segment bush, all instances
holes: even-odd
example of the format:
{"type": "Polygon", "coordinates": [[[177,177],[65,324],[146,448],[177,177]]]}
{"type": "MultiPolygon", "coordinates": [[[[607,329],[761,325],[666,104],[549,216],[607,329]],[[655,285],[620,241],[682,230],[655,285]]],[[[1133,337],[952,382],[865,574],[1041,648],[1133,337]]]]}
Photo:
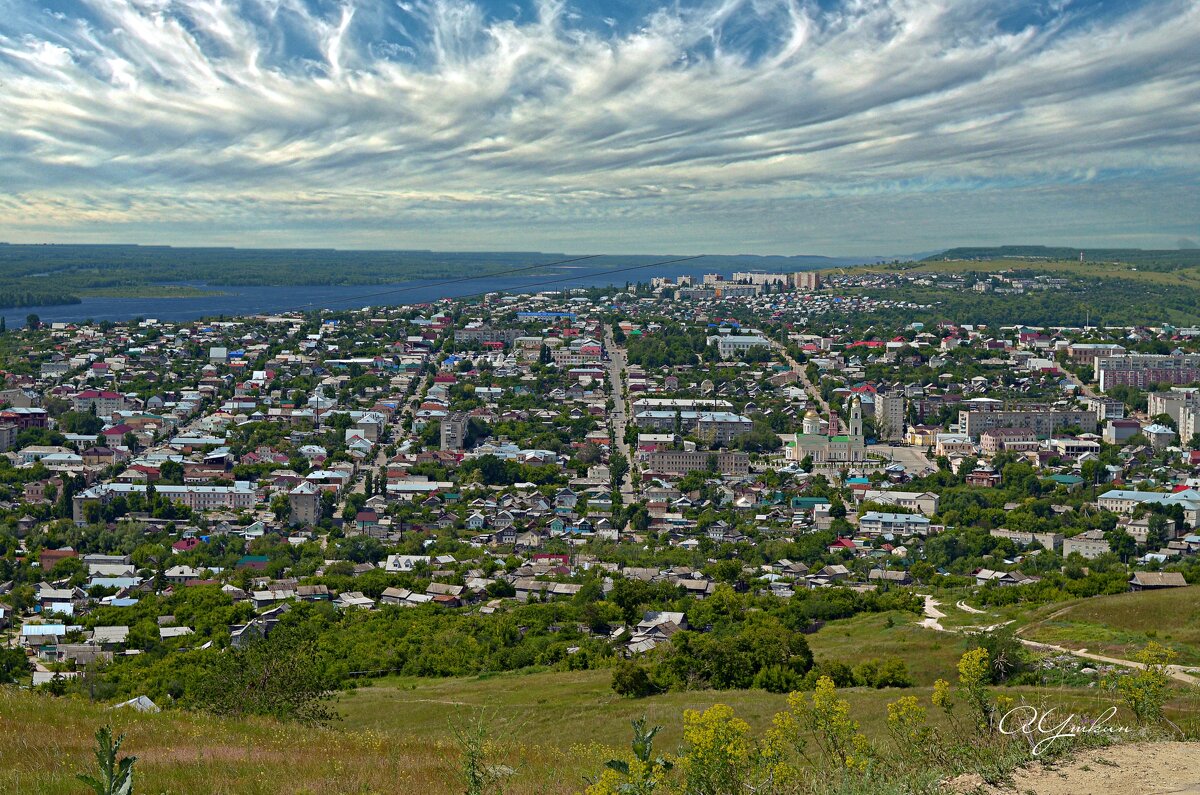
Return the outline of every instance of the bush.
{"type": "Polygon", "coordinates": [[[972,636],[970,649],[983,649],[987,652],[990,668],[990,683],[996,685],[1005,683],[1025,672],[1030,668],[1022,645],[1010,628],[1001,628],[986,632],[982,632],[972,636]]]}
{"type": "Polygon", "coordinates": [[[853,669],[853,680],[855,685],[863,687],[881,688],[890,687],[912,687],[914,682],[903,660],[896,658],[889,658],[884,660],[872,659],[862,662],[853,669]]]}
{"type": "Polygon", "coordinates": [[[619,695],[636,698],[646,697],[655,693],[658,689],[652,680],[646,667],[630,661],[621,661],[614,669],[612,683],[612,689],[619,695]]]}
{"type": "Polygon", "coordinates": [[[793,671],[782,666],[775,665],[762,668],[755,677],[753,683],[754,688],[760,689],[779,694],[788,693],[800,689],[802,678],[793,671]]]}

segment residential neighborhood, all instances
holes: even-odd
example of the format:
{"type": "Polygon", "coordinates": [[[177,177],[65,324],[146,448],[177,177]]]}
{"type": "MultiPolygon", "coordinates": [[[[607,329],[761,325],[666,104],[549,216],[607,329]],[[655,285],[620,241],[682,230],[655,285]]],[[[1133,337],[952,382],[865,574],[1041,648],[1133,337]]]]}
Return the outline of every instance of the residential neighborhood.
{"type": "Polygon", "coordinates": [[[969,588],[986,603],[1041,602],[1077,596],[1182,586],[1200,576],[1200,402],[1190,362],[1198,337],[1182,329],[899,324],[888,328],[873,301],[838,297],[847,280],[739,274],[692,283],[667,279],[617,288],[505,295],[345,312],[289,313],[200,322],[58,323],[10,337],[1,414],[0,626],[29,656],[40,684],[135,656],[234,646],[270,632],[291,611],[315,606],[348,615],[406,609],[449,611],[490,620],[530,603],[621,600],[631,586],[654,593],[587,627],[548,629],[563,654],[644,655],[689,626],[687,608],[725,590],[780,601],[817,589],[969,588]],[[1123,374],[1149,354],[1157,357],[1138,380],[1123,374]]]}

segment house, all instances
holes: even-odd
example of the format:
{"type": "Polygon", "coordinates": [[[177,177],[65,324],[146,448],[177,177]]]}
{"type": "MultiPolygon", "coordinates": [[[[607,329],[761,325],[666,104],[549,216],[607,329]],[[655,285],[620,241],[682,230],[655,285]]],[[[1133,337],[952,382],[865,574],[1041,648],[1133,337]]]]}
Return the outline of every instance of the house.
{"type": "Polygon", "coordinates": [[[345,609],[353,608],[364,609],[374,609],[375,602],[360,592],[343,592],[333,602],[337,607],[345,609]]]}
{"type": "Polygon", "coordinates": [[[169,568],[165,571],[165,577],[168,582],[179,585],[186,585],[201,580],[203,572],[193,567],[184,565],[180,565],[169,568]]]}
{"type": "Polygon", "coordinates": [[[912,584],[913,580],[907,571],[899,570],[900,571],[875,568],[868,573],[868,582],[887,583],[897,585],[908,585],[912,584]]]}
{"type": "Polygon", "coordinates": [[[1137,591],[1188,586],[1182,572],[1135,572],[1129,581],[1131,591],[1137,591]]]}

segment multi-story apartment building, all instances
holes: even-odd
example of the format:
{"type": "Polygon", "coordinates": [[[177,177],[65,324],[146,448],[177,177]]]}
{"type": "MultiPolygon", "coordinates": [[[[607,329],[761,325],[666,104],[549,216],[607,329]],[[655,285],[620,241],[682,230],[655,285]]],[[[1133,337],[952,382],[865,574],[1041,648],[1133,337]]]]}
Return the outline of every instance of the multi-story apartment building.
{"type": "Polygon", "coordinates": [[[1200,354],[1180,354],[1164,355],[1142,354],[1126,354],[1095,359],[1094,372],[1102,392],[1121,385],[1144,389],[1151,385],[1163,383],[1175,385],[1184,385],[1200,381],[1200,354]]]}
{"type": "Polygon", "coordinates": [[[1027,428],[992,428],[980,434],[980,450],[987,454],[995,454],[1002,451],[1023,452],[1037,449],[1038,441],[1035,433],[1027,428]]]}
{"type": "Polygon", "coordinates": [[[0,411],[0,424],[15,424],[19,430],[25,430],[29,428],[43,428],[47,427],[48,416],[46,410],[42,408],[11,407],[0,411]]]}
{"type": "Polygon", "coordinates": [[[991,537],[1006,538],[1027,547],[1037,544],[1048,550],[1056,551],[1061,549],[1064,539],[1061,533],[1041,533],[1011,530],[1002,528],[989,530],[991,537]]]}
{"type": "Polygon", "coordinates": [[[1062,545],[1062,555],[1066,557],[1076,552],[1086,559],[1094,559],[1112,550],[1104,535],[1103,531],[1096,529],[1087,531],[1071,538],[1064,539],[1062,545]]]}
{"type": "Polygon", "coordinates": [[[1019,410],[980,408],[959,411],[959,431],[977,440],[985,431],[997,428],[1023,428],[1031,430],[1036,436],[1046,438],[1065,428],[1076,427],[1087,433],[1095,432],[1097,425],[1096,412],[1085,409],[1056,409],[1048,407],[1029,407],[1019,410]]]}
{"type": "Polygon", "coordinates": [[[512,345],[516,339],[525,333],[520,329],[506,328],[497,328],[489,325],[479,324],[469,324],[465,328],[455,330],[454,337],[457,342],[502,343],[507,347],[512,345]]]}
{"type": "Polygon", "coordinates": [[[94,410],[97,415],[103,417],[109,417],[116,411],[126,409],[126,402],[124,396],[117,392],[91,389],[83,391],[73,396],[72,401],[73,410],[77,412],[86,412],[94,410]]]}
{"type": "Polygon", "coordinates": [[[1147,412],[1149,416],[1153,417],[1163,414],[1170,416],[1177,424],[1181,421],[1183,412],[1200,408],[1200,389],[1174,389],[1164,392],[1152,392],[1147,397],[1148,407],[1147,412]]]}
{"type": "Polygon", "coordinates": [[[441,436],[440,443],[441,451],[456,451],[464,449],[469,421],[468,415],[464,412],[454,412],[441,420],[440,431],[441,436]]]}
{"type": "Polygon", "coordinates": [[[899,441],[904,438],[906,401],[902,393],[878,394],[874,395],[875,417],[875,428],[879,439],[883,441],[899,441]]]}
{"type": "Polygon", "coordinates": [[[797,290],[808,291],[815,291],[821,288],[821,278],[818,272],[814,271],[800,271],[792,274],[792,281],[793,285],[797,290]]]}

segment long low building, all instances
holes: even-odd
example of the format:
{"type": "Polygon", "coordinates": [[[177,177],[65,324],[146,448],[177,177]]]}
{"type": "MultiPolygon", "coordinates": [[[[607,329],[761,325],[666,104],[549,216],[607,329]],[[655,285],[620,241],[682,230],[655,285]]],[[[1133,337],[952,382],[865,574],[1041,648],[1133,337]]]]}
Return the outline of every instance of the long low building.
{"type": "MultiPolygon", "coordinates": [[[[218,509],[240,510],[254,507],[258,501],[258,494],[249,481],[239,481],[230,486],[180,485],[155,485],[155,493],[174,503],[180,503],[195,511],[218,509]]],[[[89,503],[107,504],[117,497],[127,497],[133,494],[145,494],[148,487],[144,484],[115,482],[97,485],[73,496],[73,518],[76,524],[86,524],[85,506],[89,503]]]]}
{"type": "Polygon", "coordinates": [[[638,427],[667,431],[674,430],[677,423],[683,433],[692,433],[715,444],[723,444],[749,432],[753,426],[753,422],[748,418],[735,413],[722,411],[666,411],[648,410],[637,413],[633,420],[638,427]]]}
{"type": "Polygon", "coordinates": [[[646,472],[670,475],[685,475],[692,471],[701,471],[709,468],[710,460],[715,458],[716,469],[721,475],[742,476],[749,474],[749,455],[743,452],[677,451],[671,450],[646,453],[644,460],[646,472]]]}
{"type": "Polygon", "coordinates": [[[1157,505],[1166,506],[1179,505],[1183,508],[1185,521],[1195,527],[1200,523],[1200,491],[1191,488],[1178,492],[1147,492],[1131,490],[1109,490],[1097,498],[1097,505],[1100,509],[1123,514],[1131,514],[1139,505],[1157,505]]]}

